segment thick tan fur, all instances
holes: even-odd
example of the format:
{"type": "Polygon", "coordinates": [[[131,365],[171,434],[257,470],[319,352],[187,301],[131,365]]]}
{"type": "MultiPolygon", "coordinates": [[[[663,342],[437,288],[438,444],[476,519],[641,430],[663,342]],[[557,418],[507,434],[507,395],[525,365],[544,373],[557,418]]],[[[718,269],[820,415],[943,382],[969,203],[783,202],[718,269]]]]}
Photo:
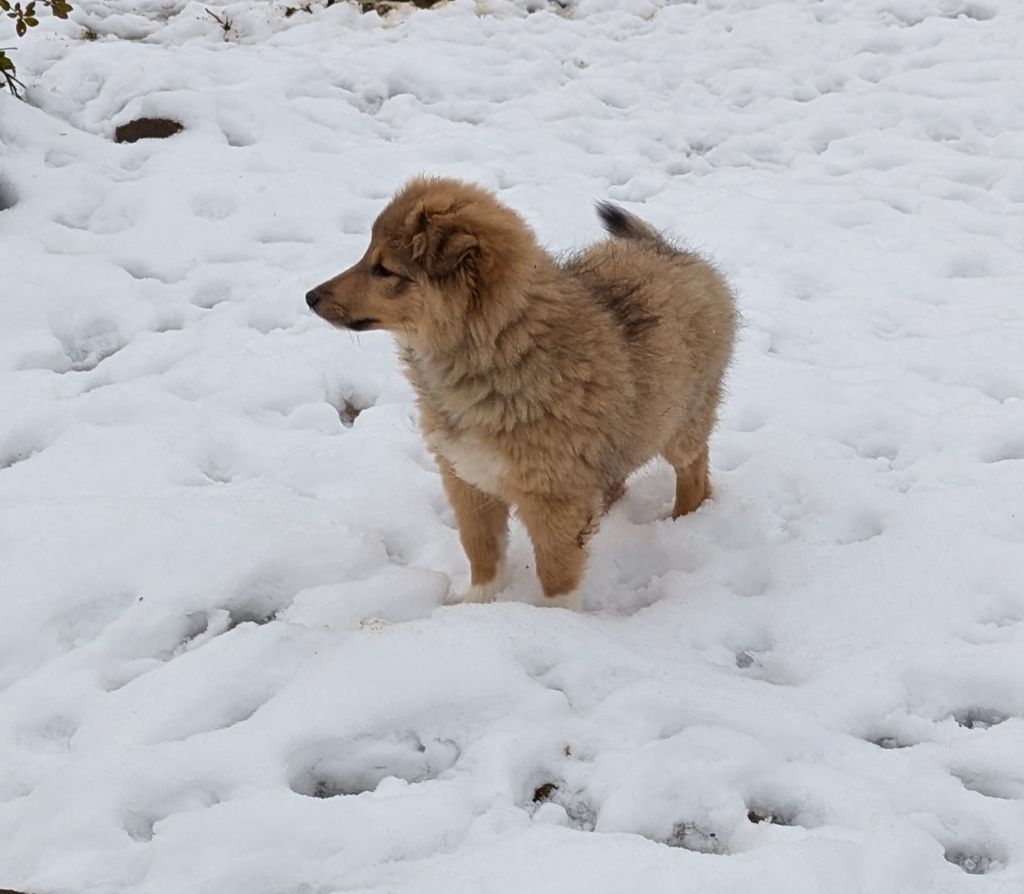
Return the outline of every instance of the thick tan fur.
{"type": "Polygon", "coordinates": [[[438,462],[470,564],[473,587],[467,599],[491,599],[500,582],[509,507],[515,507],[533,542],[540,583],[548,598],[574,593],[584,570],[586,545],[607,506],[621,495],[627,475],[652,458],[662,454],[677,472],[674,518],[694,510],[709,493],[708,444],[737,327],[734,299],[722,276],[697,256],[670,246],[655,230],[613,205],[597,209],[613,236],[562,262],[544,252],[523,220],[485,189],[449,179],[415,179],[398,192],[373,225],[369,248],[359,263],[308,293],[307,301],[321,317],[342,328],[387,330],[395,334],[408,375],[417,392],[423,433],[438,462]]]}

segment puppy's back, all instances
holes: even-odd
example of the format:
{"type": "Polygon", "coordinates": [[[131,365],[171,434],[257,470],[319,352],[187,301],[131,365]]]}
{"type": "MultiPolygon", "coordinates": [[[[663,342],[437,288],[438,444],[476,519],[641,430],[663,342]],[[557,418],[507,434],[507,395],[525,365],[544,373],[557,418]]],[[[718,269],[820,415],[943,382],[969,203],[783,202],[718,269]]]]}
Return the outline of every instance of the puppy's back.
{"type": "Polygon", "coordinates": [[[677,248],[647,223],[615,205],[600,202],[596,209],[611,238],[597,244],[569,261],[565,269],[579,276],[596,304],[603,308],[626,345],[635,403],[620,410],[629,416],[632,429],[645,442],[659,441],[683,425],[710,431],[725,369],[731,358],[737,323],[736,303],[729,285],[713,266],[696,254],[677,248]]]}
{"type": "Polygon", "coordinates": [[[675,246],[653,227],[634,215],[611,203],[598,202],[596,211],[611,238],[595,245],[570,261],[568,268],[581,277],[591,290],[594,299],[609,310],[629,341],[646,334],[650,349],[678,344],[712,375],[720,375],[730,357],[737,323],[737,315],[733,293],[721,274],[709,263],[698,255],[675,246]]]}

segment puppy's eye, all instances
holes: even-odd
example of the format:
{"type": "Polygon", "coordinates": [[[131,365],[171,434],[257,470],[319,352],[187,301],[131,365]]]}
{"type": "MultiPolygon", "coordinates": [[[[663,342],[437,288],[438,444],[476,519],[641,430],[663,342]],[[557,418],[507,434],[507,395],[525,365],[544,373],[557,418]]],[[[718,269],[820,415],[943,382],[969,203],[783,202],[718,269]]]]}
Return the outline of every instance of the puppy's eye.
{"type": "Polygon", "coordinates": [[[371,275],[379,277],[391,277],[396,275],[396,274],[379,263],[375,263],[371,269],[371,275]]]}

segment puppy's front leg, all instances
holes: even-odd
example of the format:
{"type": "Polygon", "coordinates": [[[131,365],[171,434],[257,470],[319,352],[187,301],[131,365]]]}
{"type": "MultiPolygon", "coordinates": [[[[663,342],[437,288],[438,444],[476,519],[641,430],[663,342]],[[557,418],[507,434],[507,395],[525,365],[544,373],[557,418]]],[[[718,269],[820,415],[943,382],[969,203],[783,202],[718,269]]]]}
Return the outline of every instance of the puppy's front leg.
{"type": "Polygon", "coordinates": [[[586,558],[586,542],[595,531],[603,503],[601,495],[592,500],[576,498],[544,497],[531,495],[518,503],[519,514],[527,529],[533,543],[538,575],[545,596],[550,600],[550,604],[578,609],[582,607],[577,589],[583,574],[586,558]]]}
{"type": "Polygon", "coordinates": [[[471,602],[491,602],[501,587],[501,573],[507,541],[508,504],[482,491],[459,478],[449,463],[441,459],[439,463],[444,487],[454,512],[462,545],[470,563],[472,586],[460,601],[471,602]]]}

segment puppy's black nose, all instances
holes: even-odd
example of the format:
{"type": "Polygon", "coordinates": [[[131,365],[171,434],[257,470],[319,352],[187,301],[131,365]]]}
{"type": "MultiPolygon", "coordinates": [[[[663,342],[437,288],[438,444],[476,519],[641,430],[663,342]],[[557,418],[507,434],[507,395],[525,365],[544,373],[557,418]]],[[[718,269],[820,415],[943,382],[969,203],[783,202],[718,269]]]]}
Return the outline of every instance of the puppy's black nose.
{"type": "Polygon", "coordinates": [[[318,288],[311,289],[306,295],[306,302],[309,308],[313,309],[319,302],[323,296],[318,286],[318,288]]]}

